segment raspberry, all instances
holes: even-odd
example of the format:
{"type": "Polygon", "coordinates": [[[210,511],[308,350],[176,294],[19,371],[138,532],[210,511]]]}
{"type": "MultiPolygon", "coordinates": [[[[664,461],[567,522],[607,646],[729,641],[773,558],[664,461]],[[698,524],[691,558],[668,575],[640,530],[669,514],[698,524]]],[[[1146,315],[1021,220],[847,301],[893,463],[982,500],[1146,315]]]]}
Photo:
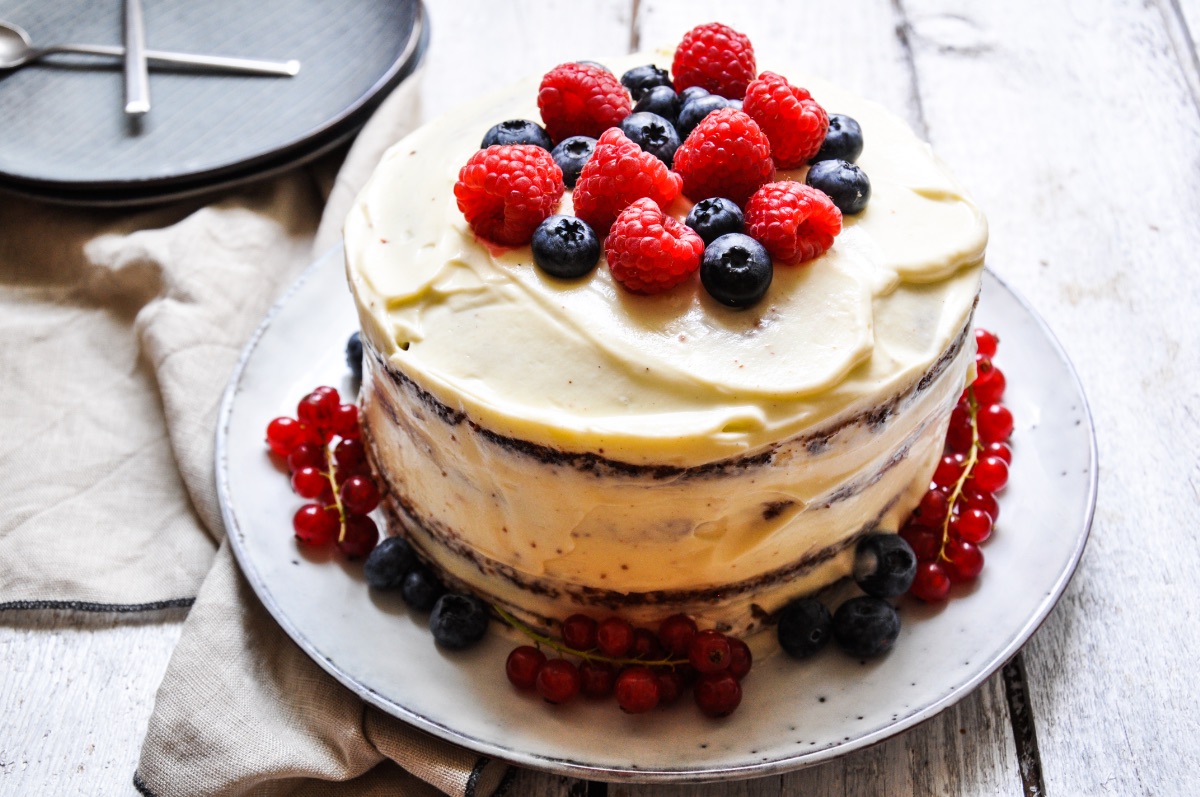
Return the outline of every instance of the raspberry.
{"type": "Polygon", "coordinates": [[[692,86],[701,86],[711,93],[732,99],[741,99],[757,73],[753,47],[748,37],[719,22],[696,26],[685,35],[676,49],[671,71],[676,90],[680,92],[692,86]]]}
{"type": "Polygon", "coordinates": [[[613,277],[632,292],[646,294],[660,293],[680,284],[698,269],[704,248],[703,240],[693,230],[662,212],[652,199],[639,199],[627,207],[617,218],[604,244],[606,258],[613,277]]]}
{"type": "Polygon", "coordinates": [[[454,191],[458,206],[476,235],[497,244],[512,246],[528,244],[537,226],[556,211],[564,190],[562,172],[549,152],[534,145],[494,145],[475,153],[461,170],[454,191]]]}
{"type": "Polygon", "coordinates": [[[819,151],[824,141],[829,124],[828,115],[806,89],[791,86],[785,78],[773,72],[764,72],[747,88],[743,110],[755,120],[770,141],[771,153],[777,168],[788,169],[802,165],[819,151]]]}
{"type": "Polygon", "coordinates": [[[554,68],[544,76],[539,87],[537,102],[545,127],[555,144],[568,137],[580,135],[597,138],[606,130],[620,123],[631,111],[631,100],[625,88],[612,73],[599,67],[581,63],[567,63],[554,68]]]}
{"type": "Polygon", "coordinates": [[[761,242],[768,250],[776,262],[795,264],[817,257],[832,246],[834,237],[841,231],[842,221],[841,213],[828,196],[818,190],[794,181],[779,181],[762,186],[750,199],[746,206],[745,220],[747,233],[761,242]]]}
{"type": "Polygon", "coordinates": [[[744,112],[731,108],[724,108],[711,113],[699,123],[675,153],[674,167],[683,179],[683,193],[695,202],[712,197],[726,197],[741,205],[762,185],[771,179],[773,172],[769,141],[755,122],[744,112]]]}
{"type": "Polygon", "coordinates": [[[583,168],[572,196],[575,214],[592,226],[598,235],[606,235],[619,213],[635,199],[652,198],[660,206],[666,206],[679,195],[682,182],[678,175],[668,170],[663,162],[651,154],[643,152],[639,146],[627,138],[621,130],[614,128],[605,132],[598,141],[592,156],[583,168]]]}

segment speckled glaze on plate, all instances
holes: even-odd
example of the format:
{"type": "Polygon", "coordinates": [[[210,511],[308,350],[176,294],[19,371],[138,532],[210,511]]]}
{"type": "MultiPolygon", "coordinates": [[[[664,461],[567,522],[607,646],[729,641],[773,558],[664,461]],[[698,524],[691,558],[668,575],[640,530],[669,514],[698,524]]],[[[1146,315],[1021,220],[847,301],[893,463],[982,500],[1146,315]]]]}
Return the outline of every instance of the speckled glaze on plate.
{"type": "Polygon", "coordinates": [[[934,715],[964,697],[1015,654],[1049,613],[1071,578],[1086,543],[1095,501],[1097,468],[1092,421],[1077,376],[1060,346],[1037,315],[990,271],[985,274],[977,322],[1002,336],[998,361],[1009,379],[1006,400],[1016,419],[1014,462],[995,536],[983,547],[988,562],[980,579],[941,607],[902,600],[903,630],[891,654],[864,664],[832,649],[804,664],[770,652],[770,639],[751,640],[759,659],[744,683],[745,697],[737,713],[722,721],[705,720],[687,698],[669,709],[638,716],[624,715],[612,701],[584,701],[552,708],[535,696],[514,691],[504,676],[504,660],[518,638],[495,623],[482,645],[463,653],[442,652],[431,640],[424,615],[410,612],[397,595],[368,590],[358,565],[296,546],[290,520],[300,501],[262,443],[270,418],[293,413],[297,400],[321,383],[352,393],[342,347],[358,324],[344,278],[340,247],[316,262],[269,314],[245,352],[224,397],[217,438],[217,469],[220,499],[234,552],[258,596],[287,633],[329,673],[368,702],[439,737],[521,765],[588,779],[681,782],[757,777],[813,765],[881,741],[934,715]]]}

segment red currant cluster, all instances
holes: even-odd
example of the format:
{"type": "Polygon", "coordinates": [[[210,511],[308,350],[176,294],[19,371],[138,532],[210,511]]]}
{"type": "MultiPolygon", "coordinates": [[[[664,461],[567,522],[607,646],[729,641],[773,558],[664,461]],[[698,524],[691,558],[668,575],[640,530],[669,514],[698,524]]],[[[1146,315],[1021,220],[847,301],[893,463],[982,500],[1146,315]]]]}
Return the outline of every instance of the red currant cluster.
{"type": "Polygon", "coordinates": [[[287,461],[293,490],[302,497],[313,501],[302,506],[294,515],[293,524],[296,538],[303,544],[322,546],[334,543],[349,558],[366,558],[378,541],[379,534],[375,522],[367,515],[379,504],[380,494],[370,472],[360,433],[357,405],[342,402],[337,390],[331,387],[319,387],[299,401],[296,418],[278,416],[267,425],[266,438],[270,451],[287,461]]]}
{"type": "Polygon", "coordinates": [[[989,538],[1000,511],[994,494],[1005,487],[1013,454],[1007,442],[1013,430],[1013,416],[1001,402],[1006,385],[1005,375],[992,362],[999,339],[987,330],[977,329],[976,378],[963,393],[951,416],[943,456],[933,475],[931,487],[899,534],[911,545],[919,563],[910,593],[929,603],[947,599],[951,584],[973,581],[980,573],[985,560],[979,546],[989,538]]]}
{"type": "Polygon", "coordinates": [[[693,619],[680,613],[662,620],[657,633],[645,628],[635,628],[616,615],[600,621],[582,614],[572,615],[561,623],[561,641],[537,633],[502,610],[496,610],[507,622],[533,639],[536,644],[517,647],[509,655],[506,664],[507,677],[518,689],[533,690],[552,704],[566,703],[580,693],[596,700],[614,695],[620,708],[628,713],[641,713],[672,704],[690,687],[697,706],[708,717],[723,717],[733,712],[742,700],[741,679],[749,672],[753,658],[745,643],[714,630],[700,631],[693,619]],[[547,659],[543,646],[560,655],[547,659]]]}

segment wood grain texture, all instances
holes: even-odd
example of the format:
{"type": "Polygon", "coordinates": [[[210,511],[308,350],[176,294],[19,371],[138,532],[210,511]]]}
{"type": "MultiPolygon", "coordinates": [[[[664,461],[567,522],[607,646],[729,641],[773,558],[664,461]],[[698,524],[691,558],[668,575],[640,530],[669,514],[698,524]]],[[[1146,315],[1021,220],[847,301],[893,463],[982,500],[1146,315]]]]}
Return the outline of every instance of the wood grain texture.
{"type": "Polygon", "coordinates": [[[1184,674],[1200,653],[1194,619],[1200,606],[1191,585],[1200,562],[1193,525],[1200,498],[1200,402],[1195,374],[1200,366],[1200,344],[1195,319],[1200,283],[1193,265],[1200,250],[1199,115],[1189,87],[1190,64],[1180,62],[1158,5],[1133,2],[1106,3],[1102,12],[1069,3],[1017,2],[988,7],[935,0],[903,0],[911,21],[914,58],[933,145],[972,189],[991,220],[990,263],[1038,308],[1072,355],[1088,394],[1097,424],[1101,469],[1098,507],[1090,544],[1066,597],[1027,648],[1026,663],[1047,791],[1051,794],[1176,794],[1188,792],[1200,767],[1194,694],[1184,674]]]}

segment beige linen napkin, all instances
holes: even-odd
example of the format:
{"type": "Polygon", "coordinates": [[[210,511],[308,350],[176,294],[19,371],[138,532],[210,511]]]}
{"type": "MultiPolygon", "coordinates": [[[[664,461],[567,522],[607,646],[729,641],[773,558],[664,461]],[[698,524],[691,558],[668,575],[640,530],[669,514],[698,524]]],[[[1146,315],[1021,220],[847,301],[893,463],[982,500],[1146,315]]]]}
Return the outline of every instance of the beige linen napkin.
{"type": "Polygon", "coordinates": [[[432,738],[370,708],[318,668],[271,620],[243,579],[223,539],[213,468],[215,428],[221,394],[246,341],[272,303],[306,266],[337,241],[349,203],[385,150],[418,120],[416,77],[395,90],[367,124],[333,180],[340,156],[217,197],[144,211],[67,209],[7,196],[0,197],[0,397],[6,433],[0,452],[0,623],[6,610],[64,607],[97,611],[135,611],[194,603],[157,698],[134,785],[145,794],[168,795],[446,794],[484,796],[493,793],[507,767],[432,738]]]}

